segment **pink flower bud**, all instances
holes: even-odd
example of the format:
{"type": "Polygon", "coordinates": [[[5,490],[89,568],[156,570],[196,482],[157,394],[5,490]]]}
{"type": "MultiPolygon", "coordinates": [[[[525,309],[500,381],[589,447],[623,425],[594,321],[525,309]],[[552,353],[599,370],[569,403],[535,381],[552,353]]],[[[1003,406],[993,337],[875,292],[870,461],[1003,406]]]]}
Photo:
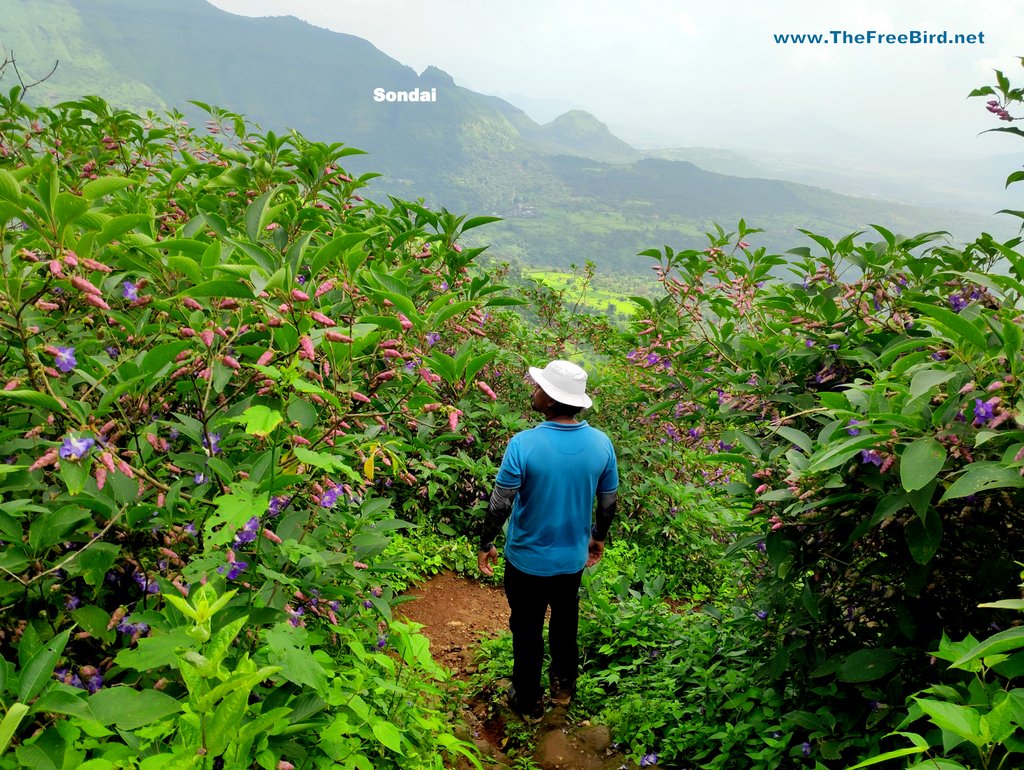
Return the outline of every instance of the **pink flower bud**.
{"type": "Polygon", "coordinates": [[[449,426],[451,431],[454,432],[458,429],[459,421],[459,417],[463,414],[461,410],[456,409],[449,413],[448,418],[449,426]]]}
{"type": "Polygon", "coordinates": [[[290,437],[294,445],[309,446],[311,441],[300,435],[294,435],[290,437]]]}
{"type": "Polygon", "coordinates": [[[35,303],[38,310],[50,312],[51,311],[58,310],[60,306],[58,304],[46,301],[40,300],[35,303]]]}
{"type": "Polygon", "coordinates": [[[112,455],[108,452],[103,452],[100,456],[100,461],[107,470],[112,473],[116,470],[114,461],[112,455]]]}
{"type": "Polygon", "coordinates": [[[90,258],[86,258],[81,261],[85,266],[92,270],[104,273],[108,273],[112,272],[112,268],[104,264],[90,258]]]}
{"type": "Polygon", "coordinates": [[[270,363],[274,356],[274,352],[271,350],[267,350],[257,359],[257,364],[261,366],[266,366],[270,363]]]}
{"type": "Polygon", "coordinates": [[[88,280],[74,275],[71,279],[71,283],[75,288],[84,293],[93,295],[98,297],[102,296],[102,292],[88,280]]]}
{"type": "Polygon", "coordinates": [[[282,543],[282,539],[274,533],[265,527],[262,531],[262,534],[264,538],[274,543],[278,544],[282,543]]]}
{"type": "Polygon", "coordinates": [[[497,400],[497,396],[491,388],[485,382],[481,381],[477,381],[476,384],[479,390],[489,397],[492,400],[497,400]]]}
{"type": "Polygon", "coordinates": [[[134,478],[134,474],[131,468],[126,461],[122,460],[117,460],[117,468],[126,476],[130,478],[134,478]]]}
{"type": "Polygon", "coordinates": [[[100,309],[109,310],[110,308],[108,304],[100,297],[92,294],[86,294],[83,300],[88,304],[100,309]]]}
{"type": "Polygon", "coordinates": [[[368,568],[368,565],[362,562],[358,561],[353,561],[353,568],[358,569],[364,570],[368,568]]]}
{"type": "Polygon", "coordinates": [[[363,394],[357,391],[353,391],[351,394],[352,400],[359,401],[365,403],[370,403],[370,399],[363,394]]]}
{"type": "Polygon", "coordinates": [[[48,264],[51,274],[59,278],[64,278],[63,267],[61,263],[57,260],[51,260],[48,264]]]}
{"type": "Polygon", "coordinates": [[[320,298],[324,294],[328,292],[334,288],[335,282],[333,279],[324,282],[317,288],[314,295],[316,298],[320,298]]]}
{"type": "Polygon", "coordinates": [[[413,328],[413,323],[403,313],[399,312],[397,316],[403,330],[408,331],[413,328]]]}
{"type": "Polygon", "coordinates": [[[209,329],[204,329],[199,335],[203,342],[208,348],[212,346],[214,339],[214,332],[209,329]]]}
{"type": "Polygon", "coordinates": [[[203,310],[203,306],[194,299],[190,297],[186,297],[182,299],[182,304],[190,309],[199,311],[203,310]]]}
{"type": "Polygon", "coordinates": [[[52,448],[47,450],[30,466],[29,470],[32,471],[41,469],[53,464],[58,460],[58,448],[52,448]]]}
{"type": "Polygon", "coordinates": [[[336,322],[319,311],[315,311],[309,314],[313,320],[322,325],[328,327],[336,326],[336,322]]]}
{"type": "Polygon", "coordinates": [[[179,330],[179,334],[183,337],[187,338],[191,338],[196,336],[196,332],[190,327],[181,327],[179,330]]]}
{"type": "Polygon", "coordinates": [[[20,384],[20,379],[12,379],[5,383],[3,390],[6,391],[11,391],[16,389],[20,384]]]}
{"type": "Polygon", "coordinates": [[[93,470],[93,474],[96,481],[98,490],[102,490],[105,485],[107,477],[107,470],[101,465],[96,465],[93,470]]]}
{"type": "Polygon", "coordinates": [[[402,358],[402,354],[398,351],[393,349],[385,349],[381,352],[383,357],[392,359],[397,358],[402,358]]]}
{"type": "Polygon", "coordinates": [[[768,491],[771,487],[767,484],[762,484],[755,489],[755,495],[761,495],[768,491]]]}
{"type": "Polygon", "coordinates": [[[266,325],[270,327],[279,327],[283,326],[283,319],[276,316],[272,316],[267,320],[266,325]]]}
{"type": "Polygon", "coordinates": [[[422,407],[424,412],[435,412],[441,408],[442,404],[438,403],[428,403],[422,407]]]}
{"type": "Polygon", "coordinates": [[[298,289],[292,289],[291,293],[291,297],[295,300],[301,302],[305,302],[309,300],[309,295],[302,291],[298,289]]]}
{"type": "Polygon", "coordinates": [[[221,360],[224,365],[236,371],[241,368],[239,362],[234,358],[230,356],[224,355],[221,360]]]}
{"type": "Polygon", "coordinates": [[[349,336],[333,331],[329,331],[325,333],[325,337],[328,341],[347,344],[351,344],[355,341],[349,336]]]}
{"type": "Polygon", "coordinates": [[[313,342],[309,336],[304,335],[300,338],[299,342],[301,350],[300,356],[308,360],[313,361],[315,358],[315,350],[313,342]]]}
{"type": "Polygon", "coordinates": [[[78,258],[74,251],[69,250],[65,252],[64,259],[67,264],[73,267],[78,267],[78,258]]]}

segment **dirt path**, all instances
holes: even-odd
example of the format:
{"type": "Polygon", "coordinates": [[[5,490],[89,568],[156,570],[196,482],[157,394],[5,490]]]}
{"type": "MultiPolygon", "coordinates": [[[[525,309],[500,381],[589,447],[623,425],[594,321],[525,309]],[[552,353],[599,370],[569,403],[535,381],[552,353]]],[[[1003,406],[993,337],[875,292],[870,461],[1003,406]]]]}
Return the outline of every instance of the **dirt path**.
{"type": "MultiPolygon", "coordinates": [[[[423,633],[429,638],[434,659],[464,680],[477,671],[474,659],[479,641],[484,638],[494,638],[508,629],[509,609],[502,590],[463,577],[447,571],[434,577],[407,593],[417,599],[401,604],[397,609],[398,614],[424,626],[423,633]]],[[[615,770],[637,767],[613,750],[607,728],[586,723],[573,724],[568,721],[565,708],[552,707],[534,731],[534,761],[541,770],[615,770]]],[[[518,718],[504,707],[504,701],[498,698],[499,706],[495,708],[493,693],[483,693],[471,698],[464,706],[463,715],[467,726],[465,738],[474,742],[482,752],[487,770],[503,770],[513,764],[502,750],[506,741],[506,723],[518,718]]],[[[500,681],[497,686],[503,689],[509,683],[500,681]]]]}

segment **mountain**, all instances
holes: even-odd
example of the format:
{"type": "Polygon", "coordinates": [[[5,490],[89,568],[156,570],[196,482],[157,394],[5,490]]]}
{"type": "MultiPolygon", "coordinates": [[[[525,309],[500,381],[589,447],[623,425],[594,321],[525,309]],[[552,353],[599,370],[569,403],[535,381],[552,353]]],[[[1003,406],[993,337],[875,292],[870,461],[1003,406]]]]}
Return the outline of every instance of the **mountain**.
{"type": "Polygon", "coordinates": [[[58,100],[96,92],[116,105],[138,110],[178,109],[201,125],[210,116],[187,102],[192,99],[236,112],[277,133],[293,127],[314,139],[345,142],[370,154],[347,158],[351,172],[380,171],[370,197],[392,194],[471,214],[498,214],[506,221],[472,232],[492,244],[494,258],[555,267],[592,260],[605,270],[646,271],[649,260],[635,256],[638,251],[668,243],[676,248],[701,246],[715,222],[731,228],[739,218],[768,231],[755,241],[780,250],[807,243],[797,226],[835,237],[877,223],[903,233],[947,229],[966,239],[1001,226],[990,218],[839,195],[805,185],[756,178],[756,163],[745,175],[740,164],[730,176],[701,169],[685,160],[647,157],[619,139],[591,114],[574,109],[542,125],[508,101],[460,87],[448,74],[431,66],[419,74],[360,38],[312,26],[293,17],[249,18],[230,14],[199,0],[3,0],[0,45],[13,52],[27,77],[47,72],[57,58],[60,62],[55,75],[30,93],[34,100],[58,100]],[[436,101],[398,101],[398,92],[436,94],[436,101]]]}

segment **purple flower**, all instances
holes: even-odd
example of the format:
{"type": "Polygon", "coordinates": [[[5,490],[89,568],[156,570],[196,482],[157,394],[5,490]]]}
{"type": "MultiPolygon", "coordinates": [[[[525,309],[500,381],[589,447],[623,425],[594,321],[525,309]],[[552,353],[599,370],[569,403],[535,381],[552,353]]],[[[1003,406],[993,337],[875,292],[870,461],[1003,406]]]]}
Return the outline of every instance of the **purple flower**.
{"type": "Polygon", "coordinates": [[[187,534],[193,537],[197,536],[197,531],[194,523],[190,522],[183,527],[183,531],[187,534]]]}
{"type": "Polygon", "coordinates": [[[990,421],[994,416],[994,407],[981,399],[975,399],[975,403],[973,411],[975,421],[981,424],[984,424],[990,421]]]}
{"type": "Polygon", "coordinates": [[[290,617],[288,622],[295,627],[299,627],[302,623],[301,618],[305,613],[305,610],[301,607],[289,610],[290,617]]]}
{"type": "Polygon", "coordinates": [[[428,332],[426,336],[426,341],[428,346],[432,346],[438,343],[441,338],[441,334],[437,332],[428,332]]]}
{"type": "Polygon", "coordinates": [[[648,354],[647,359],[647,364],[651,366],[655,365],[661,360],[657,353],[653,353],[648,354]]]}
{"type": "Polygon", "coordinates": [[[383,649],[387,645],[388,639],[388,635],[382,634],[378,636],[376,644],[377,649],[383,649]]]}
{"type": "Polygon", "coordinates": [[[320,500],[320,506],[326,508],[333,508],[336,504],[342,490],[337,486],[333,486],[324,492],[320,500]]]}
{"type": "Polygon", "coordinates": [[[802,755],[805,757],[809,757],[811,753],[811,744],[806,741],[802,743],[801,748],[802,755]]]}
{"type": "Polygon", "coordinates": [[[369,609],[373,608],[373,604],[370,599],[366,599],[363,603],[364,608],[369,609]]]}
{"type": "Polygon", "coordinates": [[[95,694],[98,690],[102,688],[104,681],[102,675],[96,674],[91,676],[87,677],[85,684],[85,689],[91,694],[95,694]]]}
{"type": "Polygon", "coordinates": [[[193,477],[195,484],[200,485],[206,483],[207,479],[204,473],[198,471],[193,477]]]}
{"type": "Polygon", "coordinates": [[[826,347],[830,350],[838,350],[841,346],[837,343],[831,343],[826,347]]]}
{"type": "Polygon", "coordinates": [[[948,302],[953,310],[953,311],[958,313],[967,307],[968,302],[962,295],[955,293],[948,296],[948,302]]]}
{"type": "Polygon", "coordinates": [[[877,466],[881,466],[883,459],[881,455],[877,450],[871,449],[861,451],[862,464],[873,464],[877,466]]]}
{"type": "Polygon", "coordinates": [[[138,294],[138,289],[137,285],[129,281],[123,281],[123,290],[122,297],[133,302],[137,301],[139,299],[138,294]]]}
{"type": "Polygon", "coordinates": [[[58,453],[61,459],[76,461],[83,458],[95,444],[95,440],[90,437],[76,438],[70,437],[66,437],[63,441],[58,453]]]}
{"type": "Polygon", "coordinates": [[[242,530],[236,533],[234,540],[233,546],[236,547],[253,542],[257,538],[260,527],[260,522],[259,517],[253,516],[247,521],[242,530]]]}
{"type": "Polygon", "coordinates": [[[856,436],[860,434],[860,430],[857,426],[861,422],[855,419],[850,419],[846,431],[850,436],[856,436]]]}
{"type": "Polygon", "coordinates": [[[221,453],[221,449],[219,443],[221,436],[219,433],[206,433],[202,439],[202,446],[210,451],[208,452],[213,455],[221,453]]]}
{"type": "Polygon", "coordinates": [[[941,350],[943,351],[938,351],[931,354],[931,358],[936,361],[944,361],[949,359],[950,355],[948,351],[941,350]]]}
{"type": "Polygon", "coordinates": [[[652,751],[651,753],[645,754],[641,759],[639,764],[641,768],[649,767],[657,764],[658,759],[658,755],[652,751]]]}
{"type": "Polygon", "coordinates": [[[226,574],[226,580],[231,581],[236,580],[243,571],[248,567],[248,563],[243,561],[236,561],[229,564],[218,567],[217,572],[220,574],[226,574]]]}
{"type": "Polygon", "coordinates": [[[120,632],[125,635],[130,636],[140,635],[145,633],[149,630],[149,626],[145,623],[141,622],[137,623],[131,623],[126,619],[119,622],[116,628],[120,632]]]}
{"type": "Polygon", "coordinates": [[[760,620],[765,620],[767,616],[767,611],[763,610],[759,610],[755,612],[755,616],[760,620]]]}
{"type": "Polygon", "coordinates": [[[75,610],[81,606],[81,600],[79,596],[72,595],[66,600],[65,604],[66,610],[75,610]]]}
{"type": "Polygon", "coordinates": [[[278,516],[282,511],[290,502],[291,498],[287,496],[279,496],[271,498],[267,511],[270,516],[278,516]]]}
{"type": "Polygon", "coordinates": [[[815,343],[815,341],[811,339],[807,339],[806,341],[805,339],[805,347],[809,348],[814,347],[815,343]]]}
{"type": "Polygon", "coordinates": [[[450,287],[449,288],[449,284],[447,281],[443,281],[440,287],[442,291],[448,291],[450,287]]]}
{"type": "Polygon", "coordinates": [[[56,347],[55,365],[60,371],[66,373],[72,371],[77,364],[74,347],[63,347],[56,347]]]}
{"type": "Polygon", "coordinates": [[[104,349],[111,358],[114,359],[118,358],[120,355],[120,349],[115,346],[108,346],[104,348],[104,349]]]}

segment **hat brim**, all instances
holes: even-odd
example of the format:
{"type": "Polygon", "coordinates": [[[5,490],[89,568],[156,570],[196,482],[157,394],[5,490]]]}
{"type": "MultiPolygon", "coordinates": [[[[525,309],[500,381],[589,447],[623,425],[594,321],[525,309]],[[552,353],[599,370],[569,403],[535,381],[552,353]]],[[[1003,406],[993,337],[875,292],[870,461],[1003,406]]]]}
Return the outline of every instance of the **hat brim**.
{"type": "Polygon", "coordinates": [[[572,394],[553,385],[544,375],[543,370],[536,367],[529,367],[528,371],[529,375],[538,386],[549,396],[556,401],[563,404],[577,407],[588,408],[592,406],[592,399],[585,394],[572,394]]]}

